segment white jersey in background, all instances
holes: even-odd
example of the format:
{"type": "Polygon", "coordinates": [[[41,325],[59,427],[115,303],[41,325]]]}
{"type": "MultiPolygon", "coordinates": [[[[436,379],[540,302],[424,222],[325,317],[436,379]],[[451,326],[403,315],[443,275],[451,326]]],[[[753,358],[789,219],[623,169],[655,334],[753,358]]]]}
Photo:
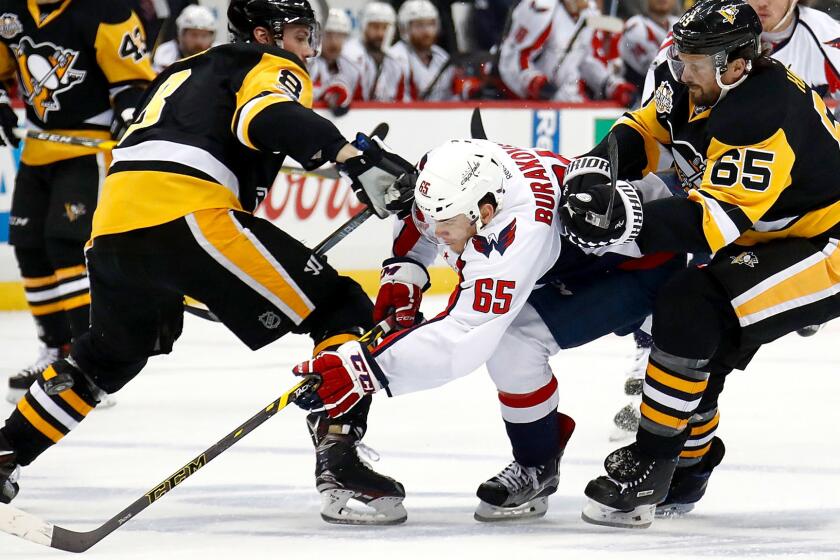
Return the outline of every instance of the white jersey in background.
{"type": "Polygon", "coordinates": [[[342,50],[342,56],[352,63],[360,77],[357,85],[353,92],[353,100],[370,101],[402,101],[405,95],[401,64],[386,51],[380,67],[368,52],[360,38],[354,37],[346,41],[342,50]]]}
{"type": "MultiPolygon", "coordinates": [[[[488,141],[471,140],[487,145],[504,169],[506,178],[503,204],[500,211],[479,233],[468,241],[462,254],[455,254],[445,246],[440,246],[444,257],[459,275],[460,281],[445,312],[424,324],[386,339],[373,353],[389,382],[388,391],[393,395],[433,388],[470,373],[488,361],[496,351],[500,340],[523,309],[538,280],[553,266],[561,251],[560,223],[556,212],[563,174],[568,161],[548,151],[501,146],[488,141]]],[[[412,216],[397,224],[393,256],[408,256],[427,266],[434,262],[439,247],[424,232],[424,216],[414,207],[412,216]]],[[[528,375],[522,371],[511,371],[509,376],[528,375]]]]}
{"type": "Polygon", "coordinates": [[[605,90],[613,77],[604,63],[592,54],[592,28],[586,25],[586,16],[598,14],[595,10],[584,10],[577,21],[573,20],[559,0],[521,0],[512,11],[509,29],[500,46],[499,75],[505,86],[519,98],[534,98],[534,83],[542,76],[559,88],[553,99],[563,101],[584,101],[580,80],[584,80],[591,90],[598,92],[605,90]]]}
{"type": "Polygon", "coordinates": [[[644,77],[660,50],[660,45],[664,42],[674,23],[678,20],[678,16],[667,16],[667,28],[663,27],[658,23],[646,15],[640,14],[631,17],[626,22],[619,44],[619,53],[624,64],[639,76],[644,77]]]}
{"type": "MultiPolygon", "coordinates": [[[[420,100],[437,101],[454,99],[453,88],[454,70],[451,66],[447,66],[450,56],[445,50],[437,45],[432,46],[432,59],[428,65],[422,60],[415,50],[406,41],[399,41],[389,50],[389,54],[400,63],[404,80],[405,100],[415,101],[420,100]],[[423,95],[428,90],[428,95],[423,99],[423,95]]],[[[384,87],[396,90],[396,84],[390,84],[384,87]]]]}
{"type": "MultiPolygon", "coordinates": [[[[153,56],[152,65],[155,72],[159,73],[166,69],[170,65],[184,57],[180,50],[177,39],[173,39],[159,45],[155,51],[153,56]]],[[[221,42],[214,42],[211,46],[218,46],[221,42]]]]}
{"type": "MultiPolygon", "coordinates": [[[[794,21],[785,31],[770,33],[766,32],[761,35],[762,45],[772,50],[770,56],[778,60],[800,77],[812,88],[824,97],[840,99],[840,23],[827,14],[818,10],[798,5],[795,9],[794,21]]],[[[653,69],[665,60],[667,51],[672,43],[670,33],[660,48],[660,51],[648,72],[643,91],[642,100],[647,99],[653,90],[654,84],[653,69]]]]}
{"type": "Polygon", "coordinates": [[[360,83],[360,74],[358,68],[346,57],[342,54],[333,64],[328,63],[325,59],[319,56],[308,61],[308,66],[313,88],[313,101],[323,101],[325,93],[337,94],[336,104],[341,105],[353,99],[353,95],[360,83]]]}

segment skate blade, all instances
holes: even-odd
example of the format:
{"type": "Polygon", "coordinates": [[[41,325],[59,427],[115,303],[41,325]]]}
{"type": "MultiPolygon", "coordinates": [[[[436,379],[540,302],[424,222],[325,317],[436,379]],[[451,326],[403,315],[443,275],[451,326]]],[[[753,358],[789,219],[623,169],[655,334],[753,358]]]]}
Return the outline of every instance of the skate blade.
{"type": "Polygon", "coordinates": [[[547,497],[541,497],[529,501],[519,506],[509,507],[503,507],[495,506],[480,500],[479,505],[474,513],[474,520],[481,522],[508,522],[512,521],[533,519],[543,517],[547,511],[547,497]]]}
{"type": "Polygon", "coordinates": [[[349,506],[348,501],[356,498],[356,492],[344,489],[330,489],[321,493],[322,501],[321,517],[326,522],[334,524],[355,525],[394,525],[404,523],[407,519],[407,513],[402,503],[403,497],[381,497],[362,504],[365,509],[360,509],[349,506]]]}
{"type": "Polygon", "coordinates": [[[679,504],[675,503],[657,507],[655,511],[655,518],[680,518],[691,512],[695,507],[694,503],[679,504]]]}
{"type": "Polygon", "coordinates": [[[584,507],[581,516],[584,521],[592,524],[612,527],[641,529],[648,528],[651,524],[653,519],[655,507],[654,505],[646,505],[640,506],[628,512],[623,512],[596,502],[590,499],[584,507]]]}

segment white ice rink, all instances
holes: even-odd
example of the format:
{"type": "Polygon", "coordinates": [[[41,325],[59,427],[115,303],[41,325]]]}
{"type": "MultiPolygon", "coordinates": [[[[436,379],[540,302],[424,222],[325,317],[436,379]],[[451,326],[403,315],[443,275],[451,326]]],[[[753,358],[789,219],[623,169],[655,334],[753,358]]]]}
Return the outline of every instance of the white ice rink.
{"type": "MultiPolygon", "coordinates": [[[[613,413],[625,403],[621,390],[633,340],[609,337],[551,360],[561,386],[561,409],[575,418],[578,426],[563,460],[560,488],[545,519],[525,524],[479,524],[472,519],[477,485],[507,464],[510,453],[492,384],[483,371],[438,390],[392,399],[376,397],[365,441],[383,456],[375,468],[404,482],[409,520],[401,526],[374,529],[323,524],[313,477],[314,459],[301,410],[289,407],[85,554],[99,559],[381,559],[428,558],[583,559],[840,558],[840,325],[835,323],[808,340],[792,335],[762,350],[746,372],[732,374],[721,402],[721,435],[728,453],[713,477],[707,495],[690,518],[657,521],[649,530],[620,530],[591,526],[579,520],[585,482],[602,472],[602,458],[616,446],[607,440],[613,413]]],[[[171,356],[153,358],[147,368],[118,395],[118,407],[93,413],[76,431],[22,473],[21,492],[14,504],[49,521],[79,531],[98,526],[292,385],[291,366],[307,356],[311,346],[306,337],[289,337],[253,354],[222,327],[188,316],[184,333],[171,356]]],[[[1,313],[0,318],[0,373],[11,373],[36,355],[34,327],[25,313],[1,313]]],[[[0,534],[0,559],[64,558],[70,555],[0,534]]],[[[438,297],[425,304],[427,315],[443,305],[438,297]]],[[[13,407],[2,401],[0,414],[5,418],[13,407]]]]}

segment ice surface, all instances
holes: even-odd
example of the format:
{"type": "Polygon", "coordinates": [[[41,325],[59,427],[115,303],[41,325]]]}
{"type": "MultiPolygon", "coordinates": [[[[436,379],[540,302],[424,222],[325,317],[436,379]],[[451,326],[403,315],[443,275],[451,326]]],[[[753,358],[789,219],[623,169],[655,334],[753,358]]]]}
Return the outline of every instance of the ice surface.
{"type": "MultiPolygon", "coordinates": [[[[575,418],[578,426],[564,457],[559,491],[550,500],[548,516],[537,522],[506,525],[477,523],[472,519],[477,485],[506,465],[510,454],[492,383],[483,370],[440,389],[391,399],[379,395],[374,402],[366,441],[383,456],[376,468],[403,481],[407,490],[408,523],[392,528],[335,527],[321,522],[313,475],[314,461],[301,410],[286,409],[84,555],[89,558],[116,559],[306,559],[501,558],[630,559],[840,557],[840,363],[837,346],[840,324],[829,325],[811,339],[791,335],[761,350],[748,371],[731,375],[721,402],[721,435],[728,451],[696,511],[681,520],[657,520],[649,530],[619,530],[588,525],[580,520],[585,482],[601,473],[603,457],[617,446],[608,441],[612,416],[623,404],[623,373],[633,353],[632,339],[611,337],[552,358],[561,389],[561,409],[575,418]]],[[[306,337],[289,337],[253,354],[221,326],[187,316],[184,333],[171,356],[153,358],[145,370],[118,395],[118,407],[93,413],[80,428],[22,473],[18,507],[72,530],[89,530],[105,521],[292,385],[291,366],[307,356],[311,346],[306,337]]],[[[31,319],[24,313],[1,313],[0,318],[0,373],[12,373],[35,357],[37,345],[31,319]]],[[[0,534],[0,558],[25,559],[57,558],[66,554],[0,534]]],[[[442,297],[423,303],[427,316],[443,306],[442,297]]],[[[0,414],[6,417],[13,407],[3,401],[0,414]]]]}

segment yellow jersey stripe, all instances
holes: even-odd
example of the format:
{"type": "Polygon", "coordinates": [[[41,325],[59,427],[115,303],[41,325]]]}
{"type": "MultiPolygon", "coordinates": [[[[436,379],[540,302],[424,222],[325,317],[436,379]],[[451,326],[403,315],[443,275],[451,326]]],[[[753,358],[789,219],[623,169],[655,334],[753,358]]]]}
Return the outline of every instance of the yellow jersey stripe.
{"type": "Polygon", "coordinates": [[[646,375],[665,386],[675,389],[688,394],[695,395],[703,392],[708,384],[708,380],[693,382],[684,380],[668,373],[659,368],[651,362],[647,367],[646,375]]]}
{"type": "Polygon", "coordinates": [[[61,268],[56,270],[55,274],[59,280],[65,279],[86,274],[86,265],[77,265],[71,267],[61,268]]]}
{"type": "Polygon", "coordinates": [[[37,304],[29,303],[29,307],[32,314],[36,316],[40,316],[63,311],[65,310],[64,303],[61,301],[48,304],[37,304]]]}
{"type": "Polygon", "coordinates": [[[24,288],[35,288],[47,286],[54,284],[57,284],[58,280],[54,274],[50,276],[36,277],[32,278],[28,278],[24,277],[22,281],[24,288]]]}
{"type": "Polygon", "coordinates": [[[640,410],[641,414],[648,419],[658,424],[666,426],[676,430],[679,430],[683,428],[688,424],[688,420],[677,418],[658,411],[643,402],[641,405],[640,410]]]}
{"type": "Polygon", "coordinates": [[[25,397],[18,402],[17,408],[28,422],[37,430],[52,441],[56,443],[62,439],[64,435],[39,415],[35,409],[30,405],[26,397],[25,397]]]}

